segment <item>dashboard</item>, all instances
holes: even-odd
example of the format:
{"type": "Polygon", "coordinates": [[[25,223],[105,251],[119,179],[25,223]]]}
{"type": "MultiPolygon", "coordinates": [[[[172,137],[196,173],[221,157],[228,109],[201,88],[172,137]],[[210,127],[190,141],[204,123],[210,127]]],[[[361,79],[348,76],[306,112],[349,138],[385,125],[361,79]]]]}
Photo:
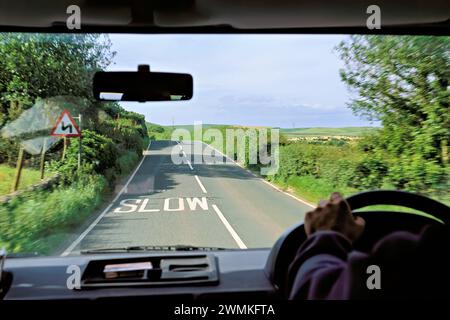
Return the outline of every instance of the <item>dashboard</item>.
{"type": "Polygon", "coordinates": [[[226,299],[271,299],[276,295],[276,291],[265,271],[265,266],[271,249],[249,249],[247,250],[228,250],[203,253],[199,252],[185,253],[171,252],[112,254],[101,254],[61,257],[15,258],[6,259],[4,270],[9,277],[9,284],[4,293],[3,300],[78,300],[112,299],[123,297],[152,297],[176,299],[186,301],[226,299]],[[123,281],[100,279],[95,280],[100,266],[113,263],[129,263],[146,260],[154,262],[155,269],[159,269],[153,277],[147,276],[145,280],[127,279],[123,281]],[[70,277],[78,267],[81,273],[81,285],[77,288],[70,288],[70,277]]]}

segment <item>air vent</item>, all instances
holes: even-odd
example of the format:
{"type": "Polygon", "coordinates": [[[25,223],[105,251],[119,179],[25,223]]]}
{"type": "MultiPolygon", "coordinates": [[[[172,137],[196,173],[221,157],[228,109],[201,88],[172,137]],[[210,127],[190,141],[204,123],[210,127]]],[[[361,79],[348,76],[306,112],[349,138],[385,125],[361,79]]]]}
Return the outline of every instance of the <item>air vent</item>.
{"type": "Polygon", "coordinates": [[[214,268],[211,264],[211,262],[208,258],[208,256],[199,257],[173,258],[161,259],[160,265],[162,272],[161,278],[171,281],[170,280],[184,278],[182,279],[191,278],[203,279],[209,277],[210,273],[213,272],[214,268]]]}
{"type": "Polygon", "coordinates": [[[117,259],[105,259],[93,260],[89,262],[83,274],[81,289],[96,287],[113,287],[155,286],[205,284],[209,285],[218,283],[218,274],[216,257],[212,254],[198,255],[185,255],[170,255],[162,256],[154,255],[142,257],[125,258],[117,259]]]}
{"type": "Polygon", "coordinates": [[[176,272],[183,272],[202,271],[206,270],[209,266],[208,264],[199,264],[181,265],[175,264],[169,266],[169,271],[176,272]]]}

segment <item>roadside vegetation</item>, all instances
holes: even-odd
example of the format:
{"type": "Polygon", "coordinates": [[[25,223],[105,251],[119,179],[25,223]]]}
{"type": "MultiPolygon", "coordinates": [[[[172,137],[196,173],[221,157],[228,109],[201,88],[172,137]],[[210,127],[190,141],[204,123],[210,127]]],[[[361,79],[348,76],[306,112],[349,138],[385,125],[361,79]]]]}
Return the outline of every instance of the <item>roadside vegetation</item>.
{"type": "Polygon", "coordinates": [[[337,144],[337,141],[297,141],[281,147],[280,172],[271,179],[293,189],[310,200],[315,201],[328,195],[330,191],[339,190],[347,194],[355,191],[382,188],[407,190],[422,193],[450,203],[449,167],[450,113],[450,93],[448,89],[450,77],[450,41],[447,37],[375,36],[352,36],[337,47],[336,51],[344,62],[344,68],[340,71],[342,80],[354,95],[349,106],[355,114],[364,118],[381,122],[380,129],[362,134],[360,139],[337,144]]]}
{"type": "MultiPolygon", "coordinates": [[[[59,175],[58,183],[50,188],[34,191],[25,191],[18,197],[0,204],[0,247],[5,247],[8,252],[35,252],[47,254],[55,253],[68,237],[80,227],[111,194],[116,181],[132,171],[142,155],[142,150],[149,144],[144,116],[125,110],[116,103],[97,103],[92,96],[91,80],[95,71],[103,70],[111,63],[115,53],[111,51],[111,43],[106,36],[83,34],[48,35],[44,34],[0,34],[0,53],[2,57],[0,64],[0,129],[18,118],[38,101],[53,103],[66,103],[77,106],[84,119],[82,134],[82,166],[78,169],[78,139],[67,139],[65,144],[62,138],[45,153],[45,177],[59,175]],[[82,107],[79,101],[85,102],[82,107]]],[[[0,136],[0,172],[5,178],[0,184],[2,195],[10,190],[18,156],[23,141],[0,136]]],[[[20,188],[40,181],[39,156],[26,153],[20,188]]]]}
{"type": "MultiPolygon", "coordinates": [[[[16,169],[12,167],[6,165],[0,164],[0,197],[11,192],[11,185],[12,185],[16,169]]],[[[29,186],[40,182],[40,174],[39,170],[31,168],[24,168],[23,171],[23,176],[20,181],[19,190],[23,189],[29,186]]]]}

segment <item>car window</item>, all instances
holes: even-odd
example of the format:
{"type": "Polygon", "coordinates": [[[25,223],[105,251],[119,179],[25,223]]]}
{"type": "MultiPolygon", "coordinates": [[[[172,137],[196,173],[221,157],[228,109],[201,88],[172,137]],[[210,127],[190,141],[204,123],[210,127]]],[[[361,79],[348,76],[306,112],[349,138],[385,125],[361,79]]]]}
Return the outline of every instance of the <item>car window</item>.
{"type": "Polygon", "coordinates": [[[422,193],[449,205],[449,109],[450,41],[448,37],[425,36],[331,35],[171,35],[0,33],[0,245],[12,254],[70,255],[92,250],[154,250],[192,247],[202,251],[211,248],[238,249],[270,247],[287,227],[303,221],[305,214],[335,190],[347,195],[374,189],[404,190],[422,193]],[[92,79],[96,71],[136,71],[140,64],[149,64],[150,70],[192,74],[195,90],[191,100],[155,102],[103,102],[95,100],[92,93],[92,79]]]}

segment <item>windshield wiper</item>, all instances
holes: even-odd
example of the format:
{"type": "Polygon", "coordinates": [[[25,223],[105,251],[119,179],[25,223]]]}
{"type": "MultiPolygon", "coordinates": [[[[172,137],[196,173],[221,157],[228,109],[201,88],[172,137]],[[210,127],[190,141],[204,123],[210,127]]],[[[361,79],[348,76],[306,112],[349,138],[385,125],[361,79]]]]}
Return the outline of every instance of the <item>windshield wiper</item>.
{"type": "Polygon", "coordinates": [[[81,254],[114,253],[133,252],[156,251],[210,251],[229,250],[233,250],[232,248],[214,247],[202,247],[187,245],[179,245],[157,246],[150,246],[144,245],[146,246],[132,246],[112,248],[103,248],[83,250],[80,251],[81,254]]]}

